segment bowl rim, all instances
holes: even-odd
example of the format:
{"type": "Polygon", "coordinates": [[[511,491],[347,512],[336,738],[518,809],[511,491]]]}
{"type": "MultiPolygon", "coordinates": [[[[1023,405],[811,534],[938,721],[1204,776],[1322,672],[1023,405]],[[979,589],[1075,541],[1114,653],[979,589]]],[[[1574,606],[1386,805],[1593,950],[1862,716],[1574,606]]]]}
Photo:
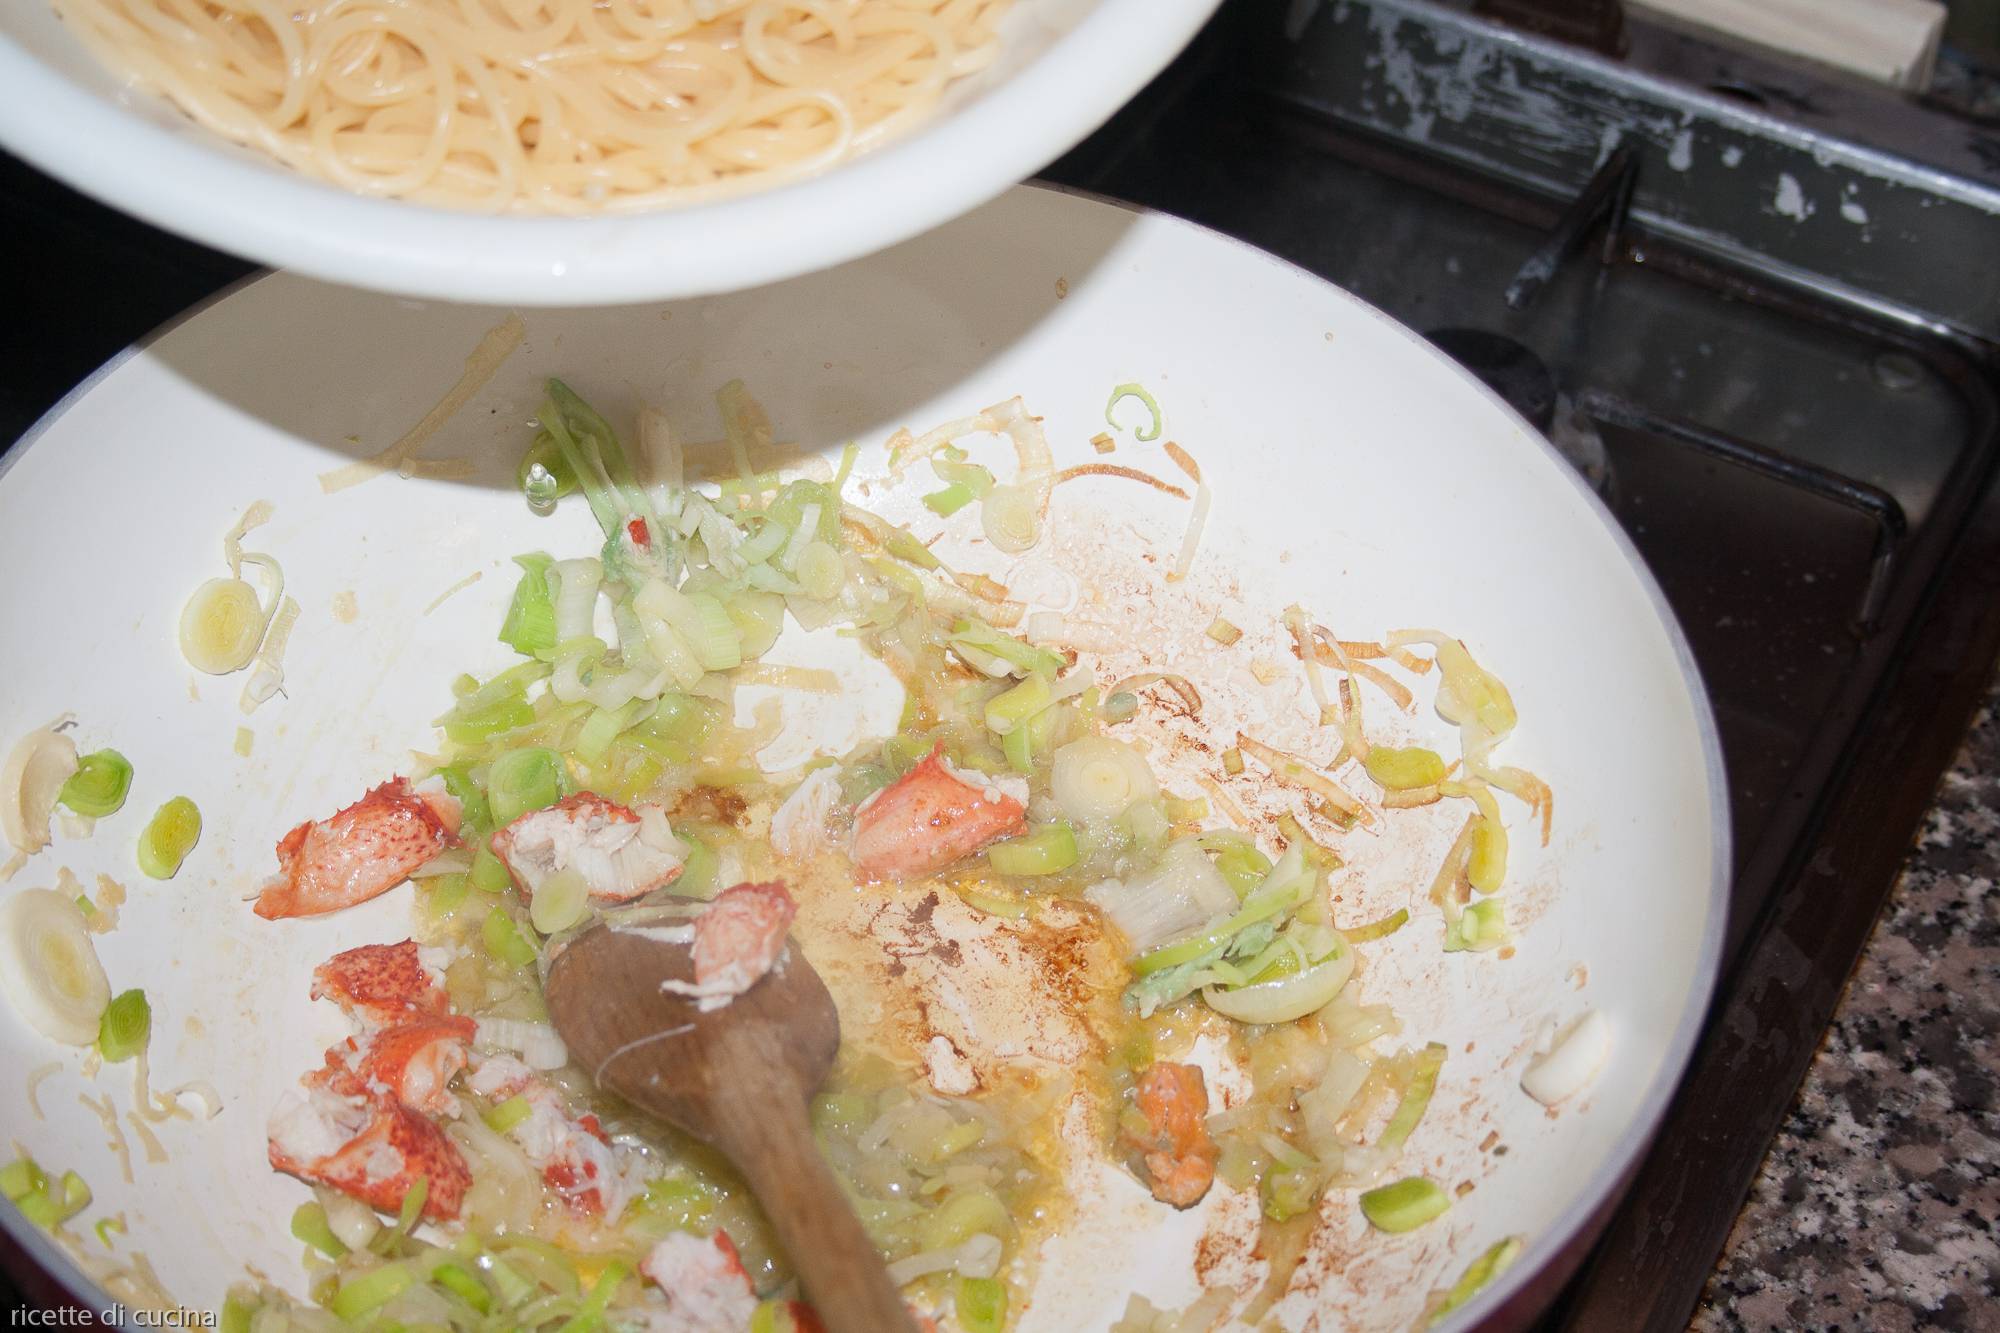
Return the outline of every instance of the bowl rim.
{"type": "Polygon", "coordinates": [[[771,283],[887,248],[984,204],[1083,140],[1173,60],[1217,8],[1221,0],[1103,0],[1018,72],[902,138],[808,178],[722,200],[624,216],[564,217],[476,213],[365,196],[291,171],[192,124],[169,130],[121,103],[155,96],[128,86],[112,100],[44,64],[16,39],[0,33],[0,145],[83,193],[187,239],[325,280],[413,297],[531,306],[610,305],[707,295],[771,283]]]}
{"type": "MultiPolygon", "coordinates": [[[[1386,332],[1417,346],[1519,428],[1517,433],[1570,485],[1611,540],[1660,624],[1694,713],[1705,784],[1711,846],[1703,927],[1682,1009],[1634,1114],[1619,1132],[1586,1188],[1572,1197],[1551,1223],[1530,1240],[1515,1262],[1454,1314],[1447,1327],[1460,1330],[1496,1326],[1544,1272],[1557,1269],[1621,1199],[1675,1099],[1709,1015],[1719,976],[1733,875],[1733,831],[1725,764],[1715,712],[1690,644],[1664,592],[1631,539],[1598,494],[1548,440],[1488,386],[1392,315],[1302,266],[1198,222],[1071,187],[1032,181],[1013,190],[1045,192],[1116,209],[1153,223],[1188,229],[1330,292],[1377,319],[1386,332]]],[[[278,274],[262,271],[248,275],[187,309],[111,358],[62,398],[0,456],[0,481],[20,457],[104,380],[166,336],[255,283],[278,274]]],[[[10,1205],[0,1206],[0,1230],[75,1300],[102,1313],[109,1303],[105,1293],[61,1248],[10,1205]]]]}

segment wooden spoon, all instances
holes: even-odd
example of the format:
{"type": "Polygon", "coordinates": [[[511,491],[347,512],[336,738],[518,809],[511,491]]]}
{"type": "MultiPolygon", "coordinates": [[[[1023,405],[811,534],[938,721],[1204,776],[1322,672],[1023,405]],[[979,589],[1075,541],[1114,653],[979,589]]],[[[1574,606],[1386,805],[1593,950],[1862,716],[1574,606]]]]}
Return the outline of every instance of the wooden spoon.
{"type": "Polygon", "coordinates": [[[572,941],[554,961],[544,986],[550,1015],[574,1059],[604,1087],[721,1150],[738,1168],[770,1220],[820,1319],[830,1333],[916,1333],[912,1317],[816,1144],[806,1108],[831,1067],[839,1044],[839,1017],[825,985],[793,943],[772,971],[725,1006],[702,1014],[693,999],[661,990],[662,980],[692,981],[693,965],[686,946],[598,925],[572,941]]]}

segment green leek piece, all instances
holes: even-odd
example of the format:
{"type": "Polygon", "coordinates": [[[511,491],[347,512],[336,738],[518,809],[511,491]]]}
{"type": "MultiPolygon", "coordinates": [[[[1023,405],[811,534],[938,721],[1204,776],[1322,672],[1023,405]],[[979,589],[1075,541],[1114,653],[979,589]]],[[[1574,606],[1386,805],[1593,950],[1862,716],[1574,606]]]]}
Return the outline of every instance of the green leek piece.
{"type": "Polygon", "coordinates": [[[482,1117],[486,1124],[498,1133],[507,1133],[533,1115],[533,1106],[524,1095],[517,1094],[497,1104],[485,1112],[482,1117]]]}
{"type": "Polygon", "coordinates": [[[0,1190],[10,1202],[16,1202],[32,1193],[37,1193],[44,1189],[47,1183],[45,1175],[31,1158],[21,1157],[7,1163],[4,1167],[0,1167],[0,1190]]]}
{"type": "Polygon", "coordinates": [[[468,880],[474,887],[488,894],[498,894],[506,891],[512,884],[511,876],[505,864],[489,846],[482,842],[475,853],[468,880]]]}
{"type": "Polygon", "coordinates": [[[1007,1287],[1002,1280],[995,1278],[960,1277],[956,1285],[954,1305],[960,1327],[967,1333],[1000,1333],[1005,1326],[1008,1302],[1007,1287]]]}
{"type": "Polygon", "coordinates": [[[642,1212],[665,1223],[675,1230],[708,1231],[717,1201],[714,1192],[692,1178],[679,1176],[657,1178],[648,1182],[638,1206],[642,1212]]]}
{"type": "Polygon", "coordinates": [[[1201,834],[1198,841],[1202,849],[1215,853],[1214,862],[1216,868],[1240,900],[1261,884],[1272,868],[1272,864],[1248,838],[1236,833],[1218,830],[1201,834]]]}
{"type": "Polygon", "coordinates": [[[218,1318],[218,1333],[251,1333],[252,1319],[260,1307],[244,1302],[233,1292],[226,1296],[218,1318]]]}
{"type": "Polygon", "coordinates": [[[493,1281],[503,1302],[510,1307],[517,1306],[537,1290],[536,1286],[503,1260],[495,1256],[489,1256],[481,1261],[481,1267],[493,1281]]]}
{"type": "Polygon", "coordinates": [[[1441,1215],[1451,1206],[1446,1190],[1426,1177],[1410,1177],[1361,1193],[1359,1200],[1362,1211],[1369,1222],[1378,1229],[1392,1234],[1410,1231],[1441,1215]]]}
{"type": "Polygon", "coordinates": [[[545,433],[537,436],[525,453],[517,470],[517,484],[526,498],[531,509],[538,514],[546,514],[552,511],[558,499],[573,492],[577,487],[577,477],[553,439],[545,433]]]}
{"type": "Polygon", "coordinates": [[[1465,951],[1485,951],[1499,947],[1512,939],[1512,934],[1505,917],[1504,899],[1490,898],[1465,905],[1456,923],[1447,924],[1444,948],[1446,952],[1465,951]]]}
{"type": "Polygon", "coordinates": [[[504,826],[522,814],[554,805],[562,796],[563,781],[566,773],[561,755],[544,747],[525,747],[509,751],[493,761],[488,773],[488,801],[496,826],[504,826]]]}
{"type": "Polygon", "coordinates": [[[554,561],[545,553],[536,552],[513,557],[523,570],[497,638],[525,657],[555,647],[557,630],[554,606],[547,579],[547,570],[554,561]]]}
{"type": "Polygon", "coordinates": [[[1430,1314],[1429,1323],[1434,1325],[1468,1302],[1493,1279],[1510,1267],[1525,1246],[1520,1237],[1508,1237],[1492,1246],[1472,1261],[1430,1314]]]}
{"type": "Polygon", "coordinates": [[[113,1234],[124,1234],[126,1229],[122,1220],[115,1216],[99,1218],[93,1229],[101,1244],[107,1249],[111,1249],[113,1245],[109,1237],[113,1234]]]}
{"type": "Polygon", "coordinates": [[[955,649],[963,649],[969,659],[991,658],[1003,663],[1017,675],[1036,675],[1052,678],[1063,670],[1066,660],[1059,652],[1029,644],[1024,640],[1007,635],[982,621],[968,618],[955,622],[949,641],[955,649]]]}
{"type": "Polygon", "coordinates": [[[589,887],[581,872],[573,866],[566,866],[551,873],[534,892],[530,905],[530,921],[536,932],[545,937],[555,935],[577,924],[587,914],[589,903],[589,887]]]}
{"type": "Polygon", "coordinates": [[[702,700],[683,693],[670,693],[661,696],[652,715],[626,732],[623,738],[646,749],[673,764],[686,764],[695,760],[714,724],[718,710],[702,700]]]}
{"type": "Polygon", "coordinates": [[[484,790],[472,779],[469,766],[462,764],[454,764],[438,769],[434,775],[442,780],[448,793],[460,804],[460,835],[469,839],[492,828],[491,812],[484,790]]]}
{"type": "Polygon", "coordinates": [[[681,874],[668,885],[669,892],[679,896],[706,900],[713,897],[720,887],[717,882],[719,863],[716,853],[704,842],[695,838],[679,835],[686,852],[681,874]]]}
{"type": "Polygon", "coordinates": [[[1265,1174],[1259,1188],[1262,1212],[1273,1221],[1282,1222],[1309,1209],[1317,1198],[1319,1182],[1314,1173],[1306,1169],[1288,1169],[1275,1167],[1265,1174]]]}
{"type": "Polygon", "coordinates": [[[1436,785],[1445,780],[1447,767],[1443,759],[1434,751],[1420,747],[1398,748],[1375,746],[1370,748],[1363,764],[1370,777],[1380,785],[1389,790],[1412,790],[1436,785]]]}
{"type": "Polygon", "coordinates": [[[975,1235],[983,1233],[1004,1239],[1012,1234],[1013,1224],[1006,1208],[994,1194],[982,1188],[965,1188],[954,1191],[946,1201],[921,1219],[918,1226],[924,1249],[942,1250],[958,1246],[975,1235]]]}
{"type": "Polygon", "coordinates": [[[1106,422],[1115,429],[1119,428],[1114,411],[1122,399],[1129,397],[1138,399],[1148,410],[1151,418],[1149,427],[1135,431],[1135,438],[1142,442],[1150,442],[1159,438],[1163,429],[1163,417],[1160,407],[1151,393],[1137,383],[1124,383],[1115,387],[1105,409],[1106,422]]]}
{"type": "Polygon", "coordinates": [[[925,495],[921,499],[925,506],[941,517],[949,517],[965,507],[977,498],[970,486],[962,482],[956,482],[925,495]]]}
{"type": "Polygon", "coordinates": [[[378,1309],[415,1284],[417,1280],[416,1270],[408,1262],[392,1262],[380,1266],[340,1284],[328,1307],[336,1317],[351,1324],[378,1309]]]}
{"type": "Polygon", "coordinates": [[[535,948],[523,935],[517,923],[506,912],[497,910],[488,914],[482,926],[482,938],[488,953],[498,961],[517,967],[526,967],[533,964],[537,956],[535,948]]]}
{"type": "Polygon", "coordinates": [[[1503,825],[1493,817],[1482,815],[1474,827],[1470,853],[1466,868],[1466,879],[1479,893],[1490,894],[1497,892],[1504,882],[1508,856],[1508,839],[1503,825]]]}
{"type": "Polygon", "coordinates": [[[290,1232],[297,1239],[331,1259],[338,1259],[348,1253],[348,1248],[332,1231],[322,1206],[316,1202],[305,1202],[295,1209],[291,1219],[290,1232]]]}
{"type": "Polygon", "coordinates": [[[433,1270],[431,1276],[432,1282],[463,1301],[476,1312],[483,1315],[490,1311],[492,1303],[491,1294],[482,1282],[465,1268],[453,1263],[443,1263],[433,1270]]]}
{"type": "Polygon", "coordinates": [[[832,487],[825,483],[801,479],[786,484],[766,511],[767,515],[792,533],[803,519],[807,505],[816,506],[818,514],[814,538],[838,549],[843,543],[840,516],[840,503],[832,487]]]}
{"type": "Polygon", "coordinates": [[[533,707],[522,695],[514,694],[500,697],[475,709],[461,708],[456,710],[443,721],[442,728],[449,739],[461,745],[473,745],[533,723],[536,719],[533,707]]]}
{"type": "Polygon", "coordinates": [[[399,1207],[396,1226],[386,1235],[390,1245],[407,1235],[420,1218],[429,1195],[428,1175],[419,1175],[413,1184],[407,1189],[399,1207]]]}
{"type": "Polygon", "coordinates": [[[604,1314],[618,1288],[631,1274],[631,1269],[623,1261],[613,1260],[605,1265],[577,1311],[569,1320],[559,1327],[558,1333],[587,1333],[602,1327],[604,1314]]]}
{"type": "Polygon", "coordinates": [[[121,808],[129,792],[133,769],[123,755],[113,749],[105,749],[82,756],[77,769],[62,785],[58,797],[61,804],[78,814],[88,817],[106,817],[121,808]]]}
{"type": "Polygon", "coordinates": [[[1052,823],[1039,826],[1023,836],[994,844],[987,851],[988,862],[998,874],[1036,876],[1056,873],[1076,864],[1079,854],[1073,829],[1067,823],[1052,823]]]}
{"type": "Polygon", "coordinates": [[[1443,1044],[1431,1042],[1415,1055],[1416,1066],[1396,1109],[1378,1139],[1378,1145],[1390,1149],[1399,1148],[1415,1129],[1430,1103],[1447,1050],[1443,1044]]]}
{"type": "Polygon", "coordinates": [[[577,757],[587,764],[596,764],[602,761],[616,739],[642,710],[651,706],[650,701],[633,700],[622,706],[614,708],[599,707],[593,710],[578,733],[572,748],[577,757]]]}
{"type": "Polygon", "coordinates": [[[1389,936],[1401,928],[1410,919],[1407,908],[1400,908],[1393,913],[1379,920],[1342,932],[1351,943],[1362,943],[1389,936]]]}
{"type": "Polygon", "coordinates": [[[1028,775],[1034,772],[1034,728],[1030,726],[1016,726],[1007,732],[1002,740],[1002,751],[1007,760],[1009,767],[1019,774],[1028,775]]]}
{"type": "Polygon", "coordinates": [[[165,880],[173,877],[198,841],[202,826],[200,813],[194,802],[185,796],[175,796],[161,806],[141,832],[137,847],[137,859],[140,870],[150,878],[165,880]]]}
{"type": "Polygon", "coordinates": [[[130,989],[112,999],[101,1016],[97,1048],[102,1059],[108,1063],[118,1063],[133,1058],[145,1049],[150,1035],[151,1012],[149,1003],[142,989],[130,989]]]}
{"type": "Polygon", "coordinates": [[[448,919],[465,904],[471,891],[470,879],[464,874],[447,874],[428,878],[423,881],[421,900],[426,919],[433,922],[440,922],[448,919]]]}
{"type": "Polygon", "coordinates": [[[984,710],[984,720],[988,730],[1003,737],[1051,704],[1053,693],[1047,677],[1031,674],[1018,684],[989,702],[984,710]]]}

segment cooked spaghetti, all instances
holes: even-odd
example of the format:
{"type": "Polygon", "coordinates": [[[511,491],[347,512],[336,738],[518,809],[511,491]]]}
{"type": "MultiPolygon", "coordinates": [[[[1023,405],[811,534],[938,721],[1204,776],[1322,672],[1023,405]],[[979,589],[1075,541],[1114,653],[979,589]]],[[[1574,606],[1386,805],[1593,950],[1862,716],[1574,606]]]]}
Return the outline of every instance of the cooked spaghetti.
{"type": "Polygon", "coordinates": [[[803,176],[901,133],[933,111],[947,85],[988,65],[998,51],[994,27],[1012,0],[55,0],[57,10],[108,65],[167,98],[202,125],[299,170],[365,194],[480,210],[570,214],[632,211],[701,200],[803,176]]]}

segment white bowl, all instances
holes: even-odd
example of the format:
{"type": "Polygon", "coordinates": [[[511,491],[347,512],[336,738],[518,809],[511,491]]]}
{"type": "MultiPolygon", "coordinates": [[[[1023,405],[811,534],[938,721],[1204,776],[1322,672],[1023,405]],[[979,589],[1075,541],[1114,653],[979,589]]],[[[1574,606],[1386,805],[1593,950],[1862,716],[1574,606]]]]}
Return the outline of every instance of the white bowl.
{"type": "Polygon", "coordinates": [[[272,265],[351,285],[442,299],[530,305],[593,305],[702,295],[760,285],[840,263],[914,236],[985,202],[1078,143],[1167,64],[1215,9],[1220,0],[1020,0],[1003,22],[1003,54],[991,68],[951,89],[937,115],[914,134],[808,180],[724,201],[625,217],[569,218],[482,215],[362,197],[289,170],[196,125],[162,99],[128,87],[79,43],[44,0],[13,0],[0,7],[0,144],[86,194],[183,236],[272,265]]]}

